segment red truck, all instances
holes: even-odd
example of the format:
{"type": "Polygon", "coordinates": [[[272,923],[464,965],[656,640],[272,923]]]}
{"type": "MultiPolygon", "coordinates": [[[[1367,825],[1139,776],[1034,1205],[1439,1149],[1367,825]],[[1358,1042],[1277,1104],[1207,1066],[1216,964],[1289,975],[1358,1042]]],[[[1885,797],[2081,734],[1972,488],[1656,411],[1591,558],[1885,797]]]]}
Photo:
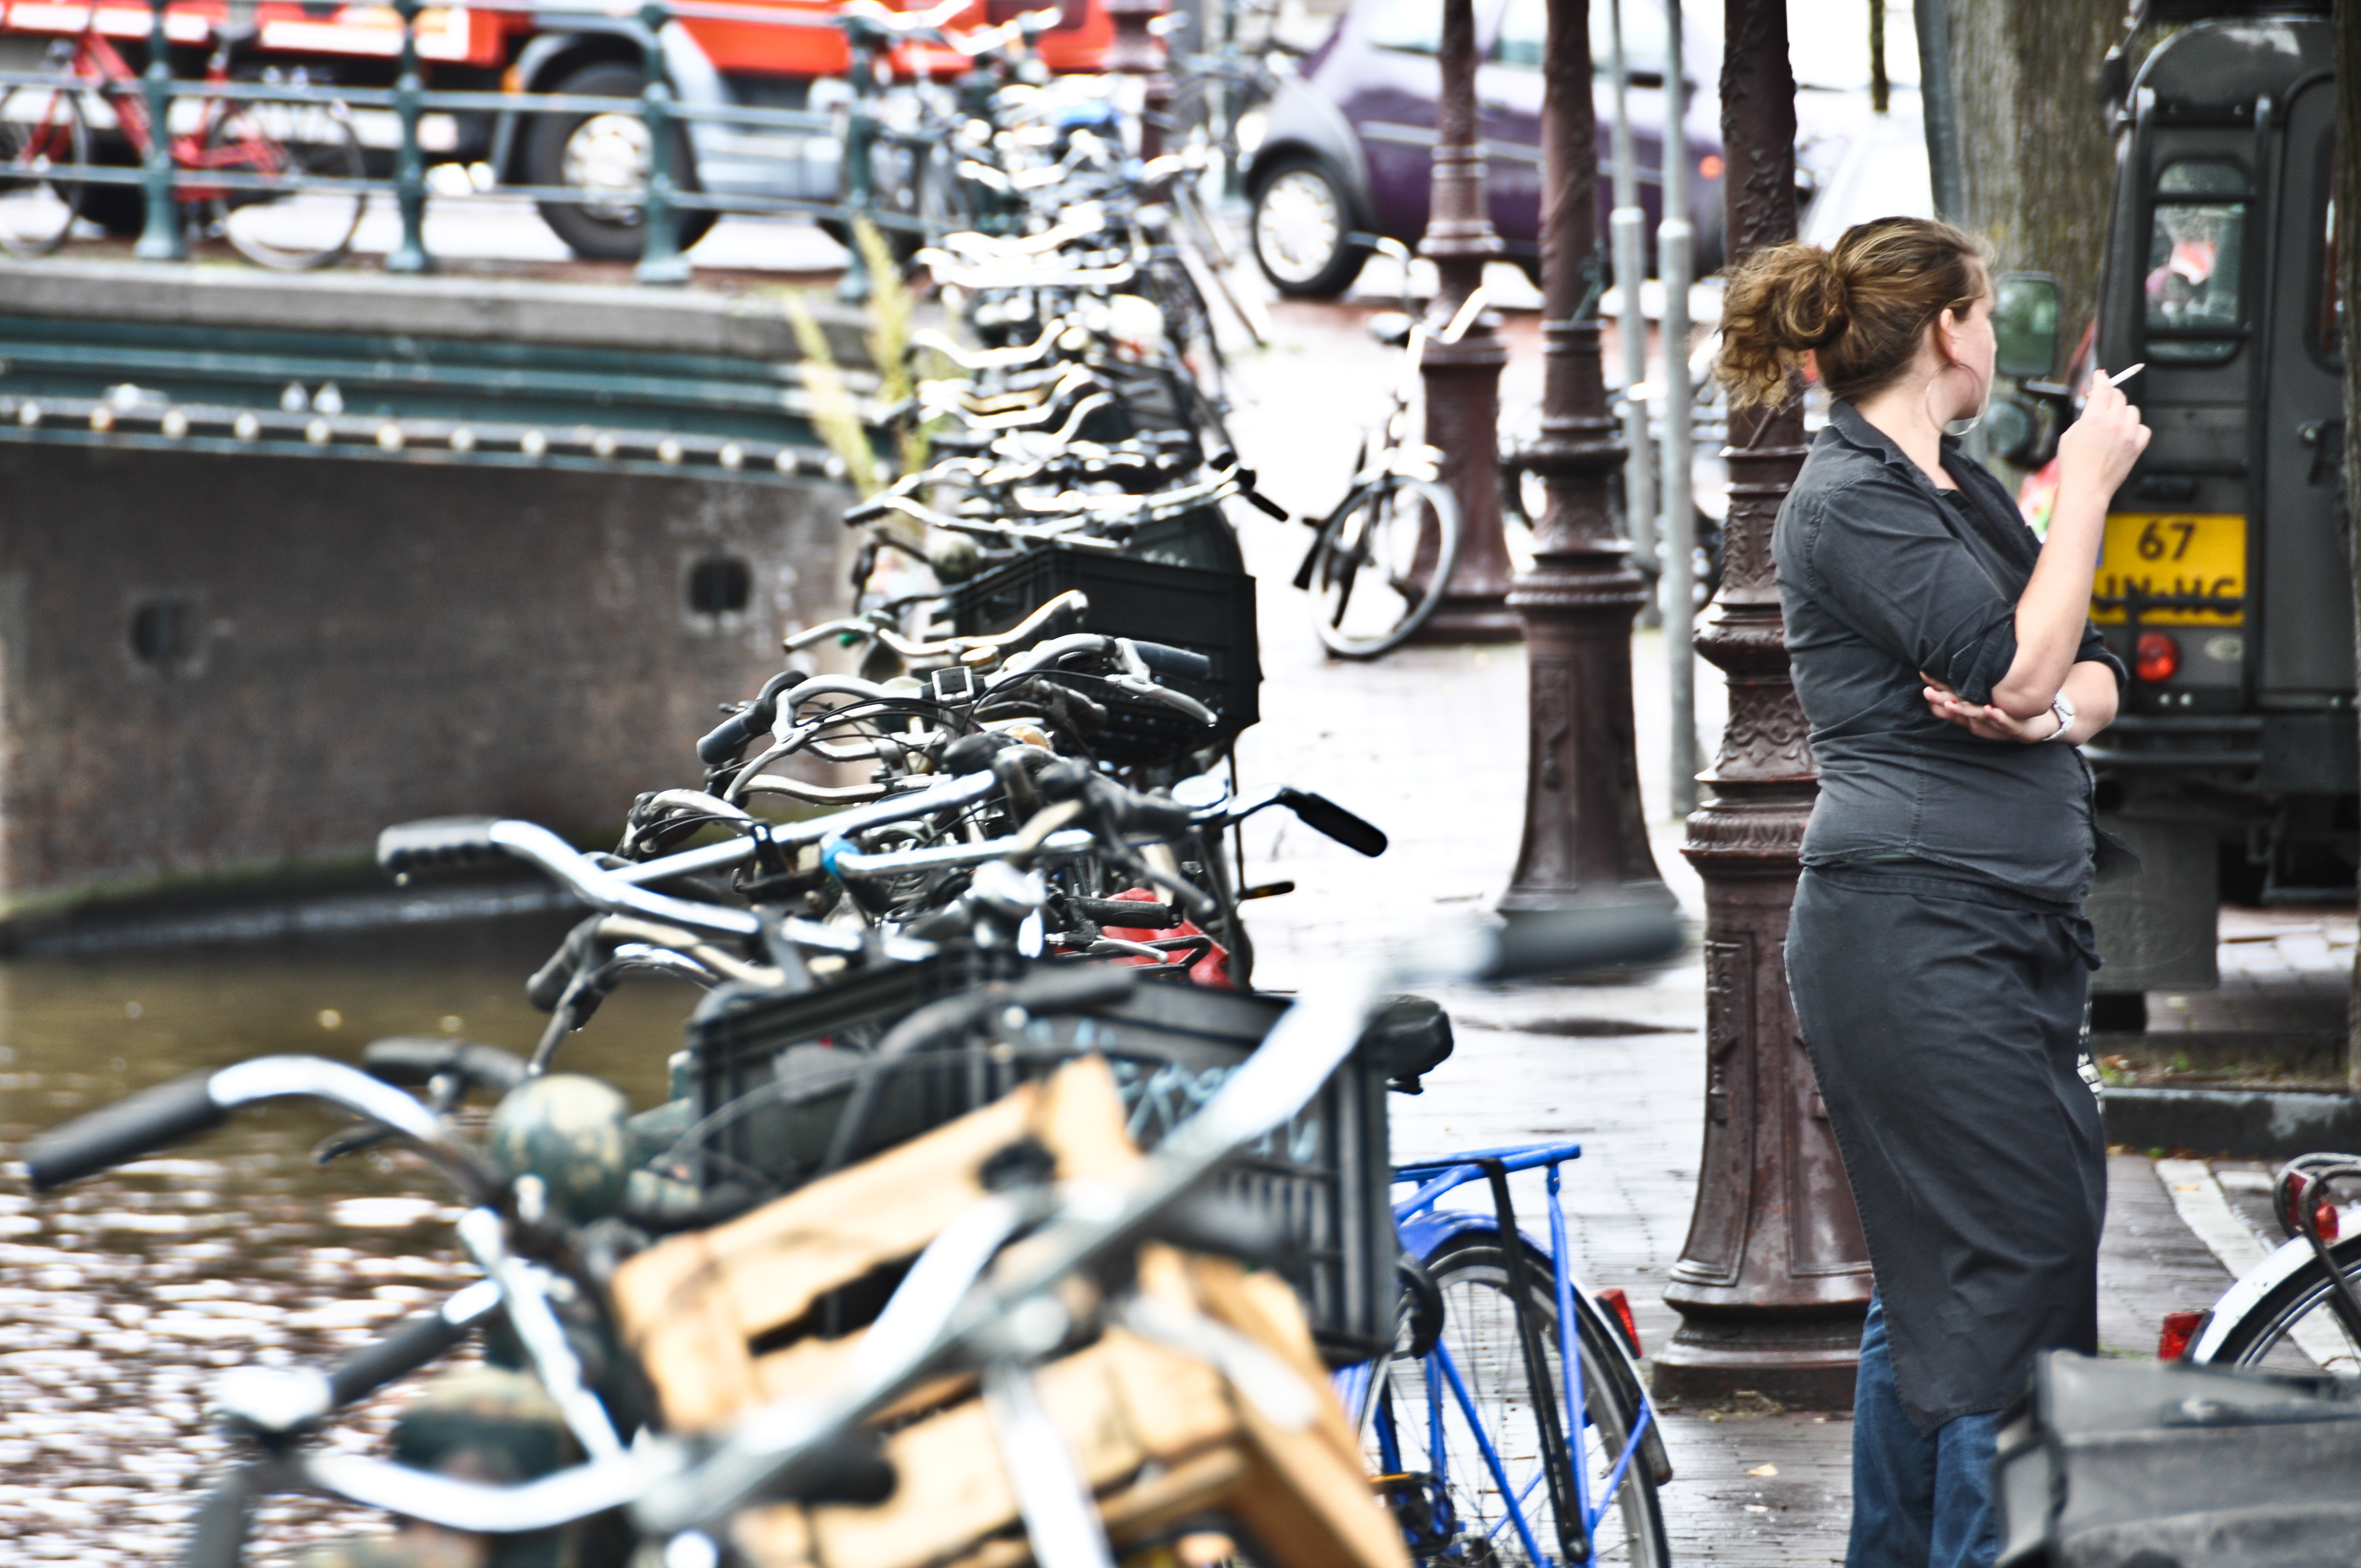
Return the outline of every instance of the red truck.
{"type": "MultiPolygon", "coordinates": [[[[417,17],[418,50],[429,87],[629,96],[642,93],[647,31],[630,0],[605,8],[430,6],[417,17]]],[[[838,9],[832,0],[750,0],[730,6],[745,19],[682,18],[664,25],[658,39],[675,93],[684,103],[831,111],[846,99],[847,43],[837,27],[772,24],[754,16],[827,19],[838,9]]],[[[401,46],[401,18],[391,5],[315,0],[178,0],[166,14],[176,76],[193,78],[225,30],[238,38],[239,75],[300,70],[310,82],[389,86],[401,46]]],[[[429,162],[465,165],[477,182],[629,191],[642,181],[647,134],[636,115],[479,113],[425,115],[420,137],[429,162]]],[[[839,192],[840,136],[747,128],[701,120],[686,122],[686,186],[716,194],[833,200],[839,192]]],[[[47,0],[0,0],[0,69],[40,70],[53,40],[79,34],[91,20],[90,5],[47,0]]],[[[634,258],[642,249],[637,206],[622,199],[614,203],[543,203],[542,216],[578,256],[634,258]]],[[[1099,71],[1115,34],[1101,0],[1064,0],[1060,23],[1040,40],[1042,60],[1055,71],[1099,71]]],[[[141,67],[151,20],[146,5],[98,5],[95,26],[141,67]]],[[[92,187],[83,214],[117,232],[137,233],[143,212],[136,187],[92,187]]],[[[361,111],[355,119],[374,173],[390,164],[398,132],[390,114],[361,111]]],[[[951,27],[995,25],[1038,6],[1040,0],[976,0],[951,27]]],[[[904,49],[895,56],[897,75],[946,74],[961,62],[950,51],[904,49]]],[[[716,220],[713,213],[685,214],[680,243],[690,245],[716,220]]],[[[128,148],[98,126],[100,158],[131,163],[128,148]]]]}

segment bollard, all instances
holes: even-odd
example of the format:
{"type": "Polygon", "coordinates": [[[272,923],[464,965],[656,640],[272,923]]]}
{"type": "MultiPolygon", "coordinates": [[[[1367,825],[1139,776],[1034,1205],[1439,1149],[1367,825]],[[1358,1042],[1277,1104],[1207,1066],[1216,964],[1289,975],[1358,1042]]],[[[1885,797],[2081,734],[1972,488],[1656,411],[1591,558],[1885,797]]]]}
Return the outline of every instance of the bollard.
{"type": "Polygon", "coordinates": [[[397,202],[402,232],[397,247],[385,258],[384,270],[394,273],[423,274],[434,270],[434,262],[423,245],[423,222],[425,190],[424,167],[419,139],[421,82],[415,30],[422,0],[395,0],[402,28],[398,76],[393,94],[400,133],[395,171],[397,202]]]}
{"type": "Polygon", "coordinates": [[[672,169],[673,100],[663,53],[662,30],[668,19],[668,8],[659,0],[648,0],[642,9],[644,84],[642,113],[648,137],[648,165],[642,205],[643,249],[634,275],[639,283],[664,286],[685,285],[692,280],[692,268],[677,248],[678,228],[674,203],[675,188],[672,169]]]}
{"type": "Polygon", "coordinates": [[[146,208],[143,230],[133,254],[141,260],[179,261],[187,258],[185,239],[172,187],[173,164],[169,117],[173,88],[166,22],[167,0],[150,0],[149,59],[143,75],[143,86],[150,129],[150,146],[143,163],[146,208]]]}
{"type": "Polygon", "coordinates": [[[846,25],[849,56],[848,79],[851,93],[843,143],[841,186],[845,216],[844,240],[851,254],[838,289],[840,299],[848,303],[866,303],[873,284],[857,235],[862,222],[870,219],[874,198],[872,154],[877,123],[873,104],[876,84],[877,37],[856,20],[846,25]]]}

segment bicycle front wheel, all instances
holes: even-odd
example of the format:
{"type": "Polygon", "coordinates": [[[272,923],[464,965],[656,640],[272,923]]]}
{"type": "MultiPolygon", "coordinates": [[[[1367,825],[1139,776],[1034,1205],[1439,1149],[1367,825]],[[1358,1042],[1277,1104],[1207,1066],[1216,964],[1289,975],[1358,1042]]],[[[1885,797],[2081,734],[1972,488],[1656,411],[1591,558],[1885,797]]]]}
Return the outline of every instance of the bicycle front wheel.
{"type": "Polygon", "coordinates": [[[1595,1313],[1576,1312],[1583,1421],[1569,1422],[1550,1260],[1528,1245],[1523,1266],[1534,1322],[1543,1342],[1546,1387],[1536,1388],[1521,1339],[1505,1254],[1495,1231],[1463,1233],[1435,1250],[1424,1263],[1443,1301],[1442,1329],[1432,1351],[1419,1358],[1400,1354],[1389,1363],[1365,1441],[1414,1556],[1422,1563],[1489,1568],[1542,1568],[1565,1562],[1553,1486],[1543,1472],[1543,1409],[1554,1411],[1570,1464],[1562,1480],[1574,1482],[1586,1505],[1594,1563],[1668,1568],[1670,1555],[1648,1443],[1632,1442],[1643,1408],[1635,1377],[1595,1313]]]}
{"type": "Polygon", "coordinates": [[[1437,482],[1391,476],[1354,495],[1324,524],[1314,550],[1310,580],[1315,629],[1324,647],[1334,656],[1356,660],[1375,658],[1400,645],[1427,622],[1444,598],[1460,550],[1461,519],[1455,498],[1437,482]]]}
{"type": "MultiPolygon", "coordinates": [[[[2301,1373],[2325,1371],[2345,1377],[2361,1377],[2361,1346],[2346,1332],[2331,1306],[2329,1275],[2316,1257],[2309,1259],[2232,1321],[2213,1325],[2207,1334],[2202,1364],[2301,1373]]],[[[2361,1234],[2334,1245],[2331,1254],[2345,1277],[2361,1289],[2361,1234]]]]}
{"type": "Polygon", "coordinates": [[[350,185],[305,185],[314,180],[359,181],[364,175],[362,149],[348,116],[338,104],[252,103],[222,104],[211,110],[199,157],[201,169],[239,176],[259,176],[291,182],[286,190],[220,188],[203,200],[207,226],[253,263],[276,269],[299,270],[324,266],[345,255],[367,209],[367,192],[350,185]]]}
{"type": "Polygon", "coordinates": [[[90,163],[90,137],[75,93],[52,87],[18,87],[0,95],[0,246],[14,255],[30,257],[51,254],[63,242],[81,209],[86,188],[79,179],[56,179],[53,169],[90,163]]]}

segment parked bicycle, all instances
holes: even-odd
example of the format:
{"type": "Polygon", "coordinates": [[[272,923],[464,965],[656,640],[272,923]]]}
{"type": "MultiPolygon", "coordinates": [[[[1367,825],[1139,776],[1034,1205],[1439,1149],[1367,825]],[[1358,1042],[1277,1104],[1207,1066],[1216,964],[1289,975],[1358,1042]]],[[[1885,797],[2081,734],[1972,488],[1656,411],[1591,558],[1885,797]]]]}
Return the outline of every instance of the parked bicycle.
{"type": "MultiPolygon", "coordinates": [[[[1376,323],[1381,337],[1402,347],[1401,371],[1386,420],[1367,437],[1344,499],[1323,518],[1305,518],[1315,536],[1294,576],[1294,587],[1312,595],[1313,628],[1330,654],[1352,660],[1373,659],[1404,643],[1427,623],[1444,597],[1461,549],[1461,518],[1455,498],[1438,480],[1439,452],[1412,437],[1411,420],[1422,388],[1421,364],[1429,334],[1411,310],[1408,249],[1391,239],[1378,239],[1374,247],[1400,263],[1404,278],[1403,312],[1376,323]]],[[[1445,345],[1457,343],[1485,308],[1487,294],[1478,287],[1435,338],[1445,345]]]]}
{"type": "MultiPolygon", "coordinates": [[[[174,184],[173,197],[187,222],[209,236],[223,238],[257,264],[287,270],[317,268],[344,255],[368,205],[366,191],[332,182],[364,178],[361,145],[342,104],[203,96],[185,100],[163,135],[173,169],[210,177],[174,184]]],[[[104,10],[93,5],[81,35],[53,44],[49,62],[63,79],[58,86],[16,86],[0,96],[0,244],[15,256],[38,257],[55,252],[80,216],[107,212],[121,217],[140,196],[137,183],[93,181],[71,171],[93,166],[93,130],[119,129],[136,162],[150,157],[159,136],[138,76],[98,27],[104,10]]],[[[233,82],[239,36],[225,30],[205,70],[207,83],[233,82]]]]}

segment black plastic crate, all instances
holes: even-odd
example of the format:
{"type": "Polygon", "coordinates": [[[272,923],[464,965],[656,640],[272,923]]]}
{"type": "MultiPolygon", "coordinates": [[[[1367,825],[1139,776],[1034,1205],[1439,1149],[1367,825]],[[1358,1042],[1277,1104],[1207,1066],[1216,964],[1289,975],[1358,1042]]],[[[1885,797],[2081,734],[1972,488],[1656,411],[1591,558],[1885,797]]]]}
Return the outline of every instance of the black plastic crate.
{"type": "Polygon", "coordinates": [[[1207,680],[1159,675],[1159,682],[1196,698],[1221,718],[1215,732],[1158,703],[1123,696],[1112,702],[1109,730],[1092,743],[1102,759],[1120,763],[1159,762],[1235,736],[1259,718],[1258,690],[1261,679],[1256,622],[1256,581],[1249,574],[1212,570],[1104,552],[1049,547],[1027,553],[956,587],[947,597],[947,610],[956,634],[973,635],[1005,630],[1061,593],[1079,588],[1090,601],[1080,630],[1169,644],[1205,654],[1213,668],[1207,680]]]}
{"type": "MultiPolygon", "coordinates": [[[[729,1122],[708,1144],[708,1180],[761,1177],[784,1189],[807,1178],[829,1145],[862,1052],[917,1004],[988,980],[1012,977],[1023,960],[950,951],[927,961],[862,973],[820,992],[741,1003],[690,1025],[700,1118],[749,1092],[777,1082],[791,1056],[801,1082],[792,1095],[766,1090],[748,1113],[729,1122]],[[836,1082],[825,1069],[839,1052],[844,1057],[836,1082]]],[[[1251,1053],[1289,1004],[1282,999],[1184,985],[1142,982],[1123,1003],[1085,1014],[1033,1017],[1020,1045],[916,1056],[889,1080],[872,1124],[871,1147],[890,1146],[954,1119],[1082,1054],[1106,1058],[1130,1115],[1131,1135],[1147,1149],[1202,1104],[1251,1053]]],[[[1225,1192],[1278,1219],[1303,1265],[1306,1311],[1323,1350],[1337,1364],[1368,1358],[1391,1343],[1395,1327],[1397,1234],[1391,1217],[1385,1071],[1356,1054],[1296,1119],[1230,1161],[1217,1182],[1225,1192]]]]}

